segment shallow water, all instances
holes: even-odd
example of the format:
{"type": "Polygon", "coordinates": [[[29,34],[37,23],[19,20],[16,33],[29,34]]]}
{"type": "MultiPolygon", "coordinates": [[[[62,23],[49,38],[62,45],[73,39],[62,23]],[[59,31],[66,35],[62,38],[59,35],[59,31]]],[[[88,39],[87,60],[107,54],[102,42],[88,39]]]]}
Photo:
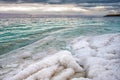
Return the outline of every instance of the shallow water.
{"type": "Polygon", "coordinates": [[[45,43],[40,45],[39,47],[41,47],[41,50],[45,50],[49,48],[58,49],[58,50],[65,49],[70,40],[74,38],[82,35],[86,35],[90,36],[95,35],[113,33],[120,33],[120,18],[118,17],[110,17],[108,18],[102,17],[100,18],[16,18],[0,19],[0,54],[4,54],[9,52],[11,51],[27,45],[50,36],[54,37],[54,39],[53,40],[49,40],[45,43]]]}

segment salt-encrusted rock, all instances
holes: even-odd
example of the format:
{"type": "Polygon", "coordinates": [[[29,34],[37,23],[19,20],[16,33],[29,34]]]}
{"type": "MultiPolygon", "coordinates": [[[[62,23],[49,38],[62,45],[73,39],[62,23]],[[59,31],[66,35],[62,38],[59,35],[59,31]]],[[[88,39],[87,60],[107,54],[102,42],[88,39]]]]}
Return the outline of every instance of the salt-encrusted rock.
{"type": "Polygon", "coordinates": [[[51,79],[52,80],[65,80],[69,79],[70,76],[74,75],[75,72],[72,68],[68,68],[63,70],[62,71],[51,79]]]}
{"type": "Polygon", "coordinates": [[[46,79],[50,79],[54,73],[57,69],[58,67],[58,65],[53,65],[53,66],[46,68],[43,69],[39,71],[32,75],[31,75],[26,79],[24,80],[33,80],[46,79]]]}
{"type": "Polygon", "coordinates": [[[84,72],[82,68],[83,67],[80,67],[78,63],[76,63],[75,59],[74,59],[69,51],[61,51],[51,56],[49,56],[45,58],[39,62],[32,64],[23,70],[21,71],[17,74],[10,78],[9,80],[37,80],[35,79],[44,80],[48,79],[57,80],[65,80],[70,79],[68,78],[76,73],[80,73],[84,72]],[[59,69],[60,72],[55,75],[58,69],[59,69]],[[59,67],[60,67],[63,66],[60,70],[59,67]],[[54,75],[56,76],[53,76],[54,75]]]}
{"type": "Polygon", "coordinates": [[[70,80],[91,80],[93,79],[85,78],[75,78],[73,79],[70,80]]]}

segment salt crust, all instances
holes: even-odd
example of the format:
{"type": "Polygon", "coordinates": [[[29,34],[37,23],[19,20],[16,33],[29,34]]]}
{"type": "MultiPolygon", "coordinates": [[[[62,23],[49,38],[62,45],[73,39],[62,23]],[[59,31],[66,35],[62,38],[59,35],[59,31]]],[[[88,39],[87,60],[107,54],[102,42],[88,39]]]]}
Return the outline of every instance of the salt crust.
{"type": "MultiPolygon", "coordinates": [[[[10,63],[5,63],[2,61],[1,65],[0,74],[1,74],[0,79],[3,80],[120,80],[120,38],[120,34],[107,34],[105,35],[95,36],[89,37],[91,36],[85,37],[87,36],[82,36],[73,40],[70,44],[71,46],[71,51],[75,53],[73,56],[72,53],[66,50],[60,51],[52,55],[48,55],[48,56],[42,59],[38,58],[38,56],[42,57],[39,54],[37,57],[38,61],[34,58],[36,57],[32,58],[33,54],[30,52],[23,52],[24,54],[13,56],[12,57],[15,61],[12,62],[10,59],[10,63]],[[18,59],[19,61],[19,62],[17,61],[18,59]]],[[[2,59],[0,60],[5,60],[6,59],[2,59]]]]}
{"type": "Polygon", "coordinates": [[[17,74],[8,80],[37,80],[35,79],[42,80],[50,80],[48,79],[55,80],[63,80],[61,79],[65,80],[68,79],[68,78],[76,73],[82,73],[83,71],[82,67],[81,67],[76,63],[75,59],[74,59],[69,51],[61,51],[57,53],[56,54],[45,58],[39,62],[33,64],[29,66],[23,70],[21,71],[17,74]],[[62,66],[63,67],[58,73],[58,74],[56,73],[57,69],[58,69],[62,66]]]}

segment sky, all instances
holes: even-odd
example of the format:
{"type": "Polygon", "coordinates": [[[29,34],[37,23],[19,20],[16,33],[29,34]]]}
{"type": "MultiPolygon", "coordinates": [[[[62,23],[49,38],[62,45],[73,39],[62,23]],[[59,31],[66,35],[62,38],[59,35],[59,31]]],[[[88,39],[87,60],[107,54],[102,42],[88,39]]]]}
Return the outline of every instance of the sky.
{"type": "Polygon", "coordinates": [[[24,2],[28,2],[26,3],[31,2],[35,2],[48,3],[60,3],[58,4],[63,3],[61,4],[68,3],[109,3],[120,2],[120,0],[0,0],[2,2],[18,2],[19,3],[24,2]]]}
{"type": "Polygon", "coordinates": [[[19,13],[36,14],[58,14],[63,15],[67,14],[72,15],[105,15],[111,13],[119,13],[120,11],[120,0],[0,0],[0,13],[19,13]]]}

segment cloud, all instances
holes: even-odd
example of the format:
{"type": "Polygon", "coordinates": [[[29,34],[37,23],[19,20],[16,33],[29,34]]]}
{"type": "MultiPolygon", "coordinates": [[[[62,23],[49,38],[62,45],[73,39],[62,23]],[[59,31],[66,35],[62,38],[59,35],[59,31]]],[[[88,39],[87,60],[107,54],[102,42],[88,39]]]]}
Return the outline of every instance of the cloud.
{"type": "Polygon", "coordinates": [[[29,5],[15,5],[3,6],[5,5],[1,6],[0,7],[0,11],[7,11],[5,12],[10,11],[35,11],[48,12],[61,12],[68,11],[72,11],[75,12],[73,11],[77,12],[81,11],[84,12],[88,10],[78,7],[73,6],[75,5],[43,5],[45,6],[41,5],[37,5],[35,6],[31,4],[32,5],[27,6],[29,5]],[[16,8],[16,6],[17,6],[17,7],[16,8]]]}
{"type": "Polygon", "coordinates": [[[30,11],[38,9],[35,7],[31,7],[19,6],[15,7],[17,6],[7,6],[9,7],[5,6],[1,6],[0,9],[0,11],[6,11],[4,12],[11,11],[30,11]]]}
{"type": "Polygon", "coordinates": [[[47,5],[43,4],[32,4],[28,3],[30,4],[26,3],[28,4],[8,4],[0,5],[0,12],[15,13],[21,13],[36,14],[58,14],[56,15],[63,14],[67,14],[82,15],[105,15],[109,13],[115,13],[119,11],[117,8],[115,8],[112,6],[96,5],[89,7],[91,6],[87,7],[89,6],[78,6],[74,4],[60,4],[62,5],[57,4],[51,5],[53,4],[45,4],[47,5]]]}
{"type": "Polygon", "coordinates": [[[119,0],[2,0],[0,1],[9,2],[37,2],[50,3],[110,3],[119,2],[119,0]]]}

